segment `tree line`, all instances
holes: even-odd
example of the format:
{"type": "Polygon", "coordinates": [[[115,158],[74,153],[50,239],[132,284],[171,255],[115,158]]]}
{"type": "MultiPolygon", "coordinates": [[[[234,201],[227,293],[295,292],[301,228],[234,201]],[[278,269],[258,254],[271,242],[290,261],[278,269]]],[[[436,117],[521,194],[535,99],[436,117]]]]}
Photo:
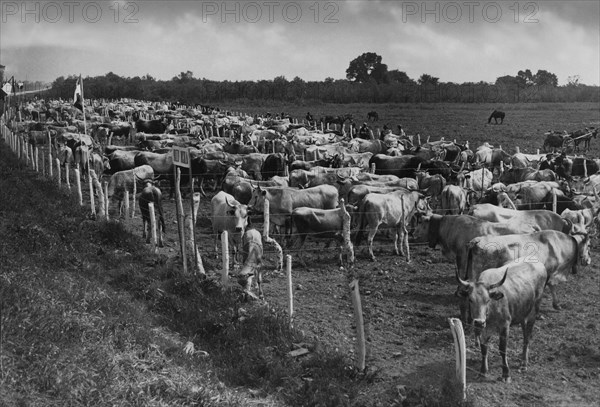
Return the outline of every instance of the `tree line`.
{"type": "MultiPolygon", "coordinates": [[[[437,77],[424,73],[416,80],[412,79],[404,72],[397,69],[390,70],[377,53],[367,52],[351,61],[346,72],[346,79],[327,78],[322,81],[306,81],[297,76],[291,80],[279,75],[271,80],[245,81],[216,81],[203,78],[195,78],[192,71],[182,72],[169,80],[158,80],[147,74],[141,77],[123,77],[111,72],[104,75],[84,78],[85,98],[110,99],[131,98],[145,100],[161,100],[188,105],[222,103],[226,102],[255,103],[259,101],[314,104],[319,103],[434,103],[438,102],[475,103],[558,102],[600,102],[599,87],[580,84],[577,76],[570,77],[567,85],[559,86],[556,74],[540,69],[534,74],[528,69],[518,71],[516,75],[499,77],[494,83],[480,82],[455,83],[441,82],[437,77]]],[[[77,76],[58,77],[52,84],[52,96],[65,99],[72,98],[77,76]]]]}

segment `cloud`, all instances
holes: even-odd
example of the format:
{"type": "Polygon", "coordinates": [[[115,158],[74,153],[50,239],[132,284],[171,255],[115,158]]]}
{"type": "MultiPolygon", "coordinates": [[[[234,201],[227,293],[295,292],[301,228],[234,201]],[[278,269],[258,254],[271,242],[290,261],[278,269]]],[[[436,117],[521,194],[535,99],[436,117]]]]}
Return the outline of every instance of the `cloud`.
{"type": "Polygon", "coordinates": [[[442,82],[493,81],[499,76],[514,74],[521,69],[545,69],[556,74],[562,84],[568,76],[579,74],[583,83],[598,84],[600,49],[598,34],[598,2],[579,2],[577,7],[568,7],[560,2],[480,2],[472,11],[462,2],[444,2],[342,1],[325,2],[281,1],[270,9],[266,2],[162,1],[137,2],[83,2],[72,23],[65,18],[54,23],[43,21],[35,23],[32,18],[23,23],[21,15],[10,15],[0,27],[0,57],[7,70],[21,75],[50,81],[59,76],[80,72],[84,75],[101,75],[110,71],[126,76],[151,75],[160,79],[169,79],[182,71],[191,70],[195,76],[218,80],[271,79],[282,74],[289,79],[298,76],[306,80],[322,80],[326,77],[343,78],[350,61],[365,52],[377,52],[390,69],[400,69],[416,80],[423,72],[439,77],[442,82]],[[102,19],[93,24],[83,18],[82,9],[90,3],[102,5],[102,19]],[[450,3],[460,6],[461,19],[452,7],[450,3]],[[138,4],[138,10],[124,8],[131,3],[138,4]],[[495,20],[494,7],[499,7],[501,12],[495,20]],[[526,23],[525,18],[536,19],[538,23],[526,23]],[[525,9],[530,3],[538,8],[525,9]],[[138,23],[124,23],[127,18],[138,23]]]}

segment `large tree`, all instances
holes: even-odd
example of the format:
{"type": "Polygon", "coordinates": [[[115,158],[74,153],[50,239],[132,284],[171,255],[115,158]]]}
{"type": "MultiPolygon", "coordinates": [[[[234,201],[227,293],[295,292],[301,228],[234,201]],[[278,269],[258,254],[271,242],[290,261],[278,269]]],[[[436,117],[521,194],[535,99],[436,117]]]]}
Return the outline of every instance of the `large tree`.
{"type": "Polygon", "coordinates": [[[397,69],[392,70],[388,71],[388,82],[391,83],[409,83],[414,82],[404,71],[400,71],[397,69]]]}
{"type": "Polygon", "coordinates": [[[346,71],[346,79],[358,82],[367,82],[371,79],[373,79],[379,83],[385,82],[387,75],[387,65],[381,63],[382,57],[375,53],[371,52],[367,52],[359,56],[350,62],[348,69],[346,71]]]}
{"type": "Polygon", "coordinates": [[[418,81],[418,85],[438,85],[439,81],[439,78],[428,74],[423,74],[419,77],[418,81]]]}
{"type": "Polygon", "coordinates": [[[558,84],[558,80],[556,75],[545,70],[538,70],[536,74],[534,75],[533,80],[535,84],[536,85],[541,86],[546,85],[553,86],[557,86],[558,84]]]}

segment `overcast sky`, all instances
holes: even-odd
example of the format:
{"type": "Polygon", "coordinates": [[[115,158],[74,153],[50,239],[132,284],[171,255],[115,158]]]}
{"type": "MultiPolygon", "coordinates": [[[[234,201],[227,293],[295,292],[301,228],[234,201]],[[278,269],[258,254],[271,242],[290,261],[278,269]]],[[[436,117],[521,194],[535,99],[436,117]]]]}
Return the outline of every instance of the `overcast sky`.
{"type": "Polygon", "coordinates": [[[350,61],[365,52],[377,52],[390,69],[399,69],[415,80],[424,73],[439,77],[441,82],[494,81],[498,76],[515,75],[520,70],[529,69],[534,73],[541,68],[556,74],[560,84],[566,84],[569,76],[579,75],[581,83],[600,85],[600,1],[368,1],[364,0],[332,1],[284,1],[280,0],[238,1],[91,1],[75,0],[29,2],[0,0],[0,64],[6,65],[6,75],[21,79],[51,81],[57,77],[81,73],[84,77],[102,75],[111,71],[122,76],[141,76],[149,74],[158,79],[169,79],[183,71],[192,71],[195,77],[217,80],[249,80],[270,79],[283,74],[289,81],[297,76],[305,80],[343,79],[350,61]]]}

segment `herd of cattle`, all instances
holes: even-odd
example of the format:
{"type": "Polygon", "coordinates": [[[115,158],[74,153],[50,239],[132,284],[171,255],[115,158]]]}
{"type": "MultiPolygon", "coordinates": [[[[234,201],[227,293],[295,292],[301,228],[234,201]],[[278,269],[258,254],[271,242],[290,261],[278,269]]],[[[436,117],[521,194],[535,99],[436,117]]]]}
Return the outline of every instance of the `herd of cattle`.
{"type": "MultiPolygon", "coordinates": [[[[115,207],[119,205],[125,190],[132,192],[134,183],[138,181],[143,218],[147,220],[147,202],[155,202],[164,229],[160,190],[154,182],[167,179],[172,198],[174,181],[173,146],[190,148],[191,172],[205,195],[205,186],[213,189],[211,221],[215,239],[228,230],[233,249],[242,246],[241,284],[250,289],[252,277],[256,275],[262,297],[260,270],[263,255],[261,235],[248,224],[251,216],[262,214],[265,201],[269,201],[270,219],[275,235],[288,242],[287,249],[294,247],[293,237],[299,237],[301,246],[307,237],[337,240],[341,252],[345,214],[351,214],[351,237],[356,248],[367,235],[368,257],[374,261],[374,238],[380,229],[390,230],[395,252],[410,261],[409,236],[416,242],[427,242],[432,249],[440,245],[444,256],[455,261],[462,320],[471,321],[481,344],[483,374],[487,373],[487,342],[493,331],[500,332],[503,380],[511,380],[506,354],[509,325],[522,324],[524,338],[523,362],[526,367],[529,339],[545,286],[551,290],[554,308],[560,308],[555,290],[556,283],[590,263],[590,238],[595,232],[600,206],[597,187],[600,183],[599,160],[569,156],[563,152],[543,154],[510,153],[486,143],[476,148],[448,140],[420,142],[420,137],[393,133],[389,130],[366,139],[338,130],[319,129],[288,119],[226,114],[214,110],[132,101],[99,104],[87,108],[85,123],[81,112],[63,102],[40,102],[30,110],[49,112],[42,121],[12,119],[8,124],[35,144],[48,143],[48,133],[60,162],[77,162],[86,176],[88,167],[108,177],[108,194],[115,207]],[[89,136],[81,134],[85,124],[89,136]]],[[[181,185],[189,183],[186,170],[181,172],[181,185]]]]}

